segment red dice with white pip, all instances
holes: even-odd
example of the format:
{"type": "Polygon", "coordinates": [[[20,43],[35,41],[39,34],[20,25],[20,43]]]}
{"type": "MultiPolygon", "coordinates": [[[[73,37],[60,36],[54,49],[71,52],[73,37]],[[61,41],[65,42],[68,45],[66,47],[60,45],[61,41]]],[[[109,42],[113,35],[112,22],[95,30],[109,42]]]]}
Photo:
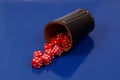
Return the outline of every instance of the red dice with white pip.
{"type": "Polygon", "coordinates": [[[53,58],[54,60],[55,56],[61,56],[63,54],[64,50],[65,49],[71,46],[71,40],[69,35],[66,31],[65,33],[60,33],[55,37],[52,38],[49,43],[45,43],[44,46],[44,52],[42,53],[43,52],[39,50],[34,52],[33,55],[32,63],[32,67],[38,69],[42,67],[44,65],[49,65],[51,62],[53,58]]]}

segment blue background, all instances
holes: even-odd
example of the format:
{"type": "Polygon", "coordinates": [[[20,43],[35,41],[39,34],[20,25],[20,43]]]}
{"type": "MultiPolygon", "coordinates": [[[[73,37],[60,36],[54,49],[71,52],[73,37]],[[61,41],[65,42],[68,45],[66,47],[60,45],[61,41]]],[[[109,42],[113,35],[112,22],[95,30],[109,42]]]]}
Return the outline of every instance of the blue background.
{"type": "Polygon", "coordinates": [[[120,80],[120,8],[120,1],[118,0],[63,0],[24,0],[26,1],[18,0],[3,0],[5,1],[0,1],[0,80],[120,80]],[[52,64],[46,67],[43,67],[37,71],[31,68],[32,51],[37,50],[42,50],[43,49],[44,39],[43,32],[45,24],[50,21],[62,16],[68,13],[77,9],[80,8],[84,8],[90,11],[93,15],[95,19],[95,23],[96,25],[94,31],[92,32],[87,36],[74,48],[69,52],[60,57],[57,57],[57,58],[53,60],[52,64]]]}

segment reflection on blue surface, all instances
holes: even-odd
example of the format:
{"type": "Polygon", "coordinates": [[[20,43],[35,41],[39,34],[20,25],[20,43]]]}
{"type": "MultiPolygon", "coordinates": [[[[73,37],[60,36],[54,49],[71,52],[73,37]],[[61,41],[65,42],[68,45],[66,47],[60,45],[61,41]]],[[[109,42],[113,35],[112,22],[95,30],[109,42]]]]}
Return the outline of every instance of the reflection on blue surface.
{"type": "Polygon", "coordinates": [[[60,77],[68,78],[72,76],[72,75],[82,63],[86,58],[89,54],[92,49],[93,49],[94,45],[94,43],[92,39],[88,36],[86,36],[79,44],[70,51],[67,53],[66,53],[62,56],[55,59],[50,66],[44,67],[38,70],[34,69],[32,69],[34,73],[40,74],[43,70],[52,71],[56,74],[62,76],[60,77]]]}

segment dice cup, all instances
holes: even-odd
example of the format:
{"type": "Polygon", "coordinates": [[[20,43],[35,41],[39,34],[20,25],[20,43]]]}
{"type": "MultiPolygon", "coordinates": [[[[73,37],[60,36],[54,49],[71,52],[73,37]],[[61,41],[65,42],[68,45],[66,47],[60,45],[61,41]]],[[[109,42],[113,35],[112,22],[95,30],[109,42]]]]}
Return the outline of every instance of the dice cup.
{"type": "Polygon", "coordinates": [[[50,22],[45,26],[44,30],[44,34],[46,42],[49,42],[51,38],[55,37],[58,33],[62,33],[67,31],[69,33],[71,41],[71,46],[69,48],[65,49],[66,53],[68,51],[75,45],[79,42],[80,42],[80,40],[84,37],[90,32],[94,29],[94,24],[95,26],[94,21],[94,19],[90,12],[84,9],[78,9],[64,16],[50,22]]]}

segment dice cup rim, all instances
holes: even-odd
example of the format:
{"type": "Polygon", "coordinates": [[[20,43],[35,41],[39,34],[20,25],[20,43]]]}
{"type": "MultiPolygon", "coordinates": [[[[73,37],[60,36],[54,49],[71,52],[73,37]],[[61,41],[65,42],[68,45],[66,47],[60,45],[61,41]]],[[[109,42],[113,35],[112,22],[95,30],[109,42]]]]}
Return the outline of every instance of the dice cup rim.
{"type": "MultiPolygon", "coordinates": [[[[63,27],[62,30],[63,28],[69,33],[71,41],[71,45],[66,49],[63,50],[66,52],[68,51],[72,48],[73,44],[73,38],[70,30],[66,23],[63,21],[62,22],[58,21],[50,21],[52,22],[48,22],[45,27],[44,30],[44,35],[46,42],[49,42],[52,37],[52,34],[50,37],[48,34],[48,29],[50,31],[51,29],[51,32],[53,28],[50,29],[50,27],[55,27],[51,25],[56,25],[56,27],[54,29],[56,28],[63,27]],[[57,27],[57,25],[58,25],[58,26],[57,27]]],[[[56,36],[59,32],[59,31],[55,34],[56,36]]],[[[60,30],[60,29],[59,28],[59,30],[60,30]]],[[[54,35],[54,37],[55,37],[55,36],[54,35]]]]}

